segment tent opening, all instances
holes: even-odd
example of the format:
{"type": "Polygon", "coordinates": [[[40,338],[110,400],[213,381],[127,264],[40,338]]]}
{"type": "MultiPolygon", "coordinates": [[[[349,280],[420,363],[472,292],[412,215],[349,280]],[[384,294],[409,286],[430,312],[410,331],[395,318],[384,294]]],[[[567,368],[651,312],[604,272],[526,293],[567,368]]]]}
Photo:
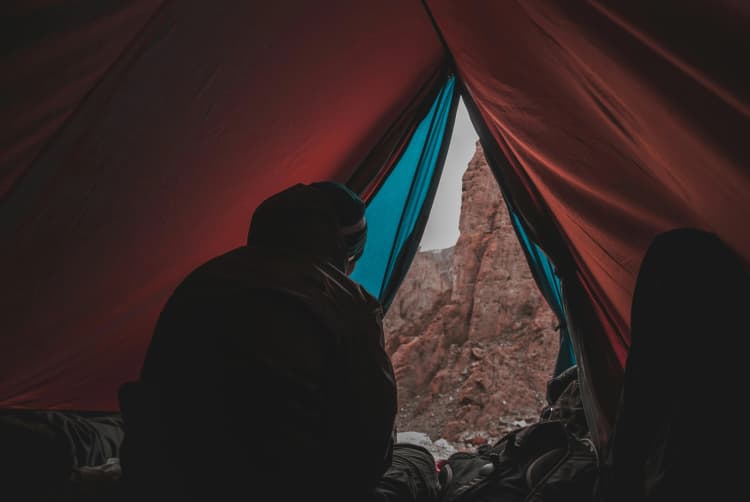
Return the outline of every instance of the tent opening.
{"type": "MultiPolygon", "coordinates": [[[[561,309],[549,308],[549,297],[559,300],[559,287],[552,266],[538,247],[526,236],[489,167],[465,106],[459,101],[442,171],[434,175],[435,193],[416,250],[393,296],[385,296],[384,277],[378,282],[371,277],[378,261],[385,263],[376,243],[368,250],[354,276],[385,302],[387,310],[384,322],[387,350],[392,357],[399,387],[399,410],[397,424],[402,440],[424,443],[439,455],[493,441],[519,425],[535,422],[544,403],[547,380],[572,364],[574,360],[567,337],[562,334],[561,309]],[[539,277],[551,283],[539,282],[539,277]]],[[[409,175],[396,169],[368,206],[374,218],[383,218],[383,208],[394,209],[393,194],[409,175]]],[[[378,225],[373,229],[386,228],[396,233],[398,225],[378,225]]],[[[414,178],[419,175],[402,168],[414,178]]]]}

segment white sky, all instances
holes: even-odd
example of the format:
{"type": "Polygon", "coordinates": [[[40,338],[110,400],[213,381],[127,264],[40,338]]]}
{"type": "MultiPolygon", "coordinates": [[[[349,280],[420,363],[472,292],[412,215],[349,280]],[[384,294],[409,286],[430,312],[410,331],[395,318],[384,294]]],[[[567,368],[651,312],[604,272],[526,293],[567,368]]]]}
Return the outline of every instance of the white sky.
{"type": "Polygon", "coordinates": [[[420,245],[422,251],[447,248],[455,245],[459,235],[458,225],[459,221],[462,189],[462,177],[475,151],[475,143],[478,137],[472,125],[462,100],[459,103],[452,136],[443,171],[438,187],[432,209],[420,245]]]}

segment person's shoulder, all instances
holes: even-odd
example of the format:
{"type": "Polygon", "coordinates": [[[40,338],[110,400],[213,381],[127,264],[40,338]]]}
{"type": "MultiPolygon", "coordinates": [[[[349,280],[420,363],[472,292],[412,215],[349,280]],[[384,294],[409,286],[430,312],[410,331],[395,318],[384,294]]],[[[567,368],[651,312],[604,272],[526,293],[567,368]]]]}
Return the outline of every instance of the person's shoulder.
{"type": "Polygon", "coordinates": [[[236,276],[242,265],[245,252],[242,248],[236,248],[223,254],[214,257],[196,267],[184,277],[176,286],[171,295],[172,299],[191,296],[196,293],[204,290],[212,285],[219,285],[224,279],[236,276]]]}
{"type": "Polygon", "coordinates": [[[241,246],[214,257],[206,261],[194,269],[188,277],[195,276],[200,276],[208,274],[216,273],[242,266],[248,260],[248,251],[246,247],[241,246]]]}

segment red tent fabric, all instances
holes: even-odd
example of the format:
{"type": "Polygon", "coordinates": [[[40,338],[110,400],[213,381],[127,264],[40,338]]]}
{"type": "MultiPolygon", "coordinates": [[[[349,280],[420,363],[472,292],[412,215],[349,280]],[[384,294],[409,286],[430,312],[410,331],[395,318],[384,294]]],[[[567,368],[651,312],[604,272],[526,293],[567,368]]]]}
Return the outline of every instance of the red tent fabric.
{"type": "MultiPolygon", "coordinates": [[[[3,110],[3,125],[58,111],[58,103],[67,110],[24,136],[14,130],[3,134],[2,160],[10,157],[18,145],[33,137],[37,157],[25,167],[19,162],[4,175],[17,180],[5,199],[0,223],[3,236],[0,266],[3,287],[2,340],[0,347],[0,407],[114,410],[118,385],[137,375],[159,308],[180,279],[196,265],[243,242],[252,211],[264,197],[295,182],[348,178],[417,96],[444,60],[441,44],[419,2],[391,1],[372,3],[373,9],[347,1],[327,2],[324,9],[315,2],[270,2],[259,8],[256,2],[167,2],[160,8],[139,4],[115,15],[82,9],[69,37],[43,32],[2,60],[1,79],[12,78],[14,65],[45,69],[49,82],[37,89],[34,71],[1,86],[12,91],[12,107],[3,110]],[[92,77],[67,64],[80,61],[81,53],[94,60],[92,77]],[[119,45],[104,36],[121,17],[128,28],[111,33],[119,45]],[[78,92],[58,96],[58,90],[69,85],[78,92]],[[112,46],[106,51],[100,46],[102,36],[112,46]]],[[[48,17],[65,8],[63,2],[40,7],[48,17]]]]}
{"type": "Polygon", "coordinates": [[[0,200],[6,195],[50,139],[55,135],[80,104],[158,10],[161,0],[139,0],[125,4],[121,2],[88,0],[83,2],[27,1],[15,6],[6,1],[0,8],[0,107],[3,119],[0,125],[0,200]]]}

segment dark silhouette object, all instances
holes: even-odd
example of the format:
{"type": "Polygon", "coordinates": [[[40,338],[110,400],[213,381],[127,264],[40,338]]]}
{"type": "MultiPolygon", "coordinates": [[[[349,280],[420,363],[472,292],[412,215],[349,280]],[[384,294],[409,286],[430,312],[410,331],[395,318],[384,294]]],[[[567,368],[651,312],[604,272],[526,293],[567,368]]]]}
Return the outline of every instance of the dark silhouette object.
{"type": "Polygon", "coordinates": [[[742,347],[748,334],[747,310],[750,305],[750,278],[742,263],[715,235],[693,229],[680,229],[658,236],[650,247],[640,269],[632,306],[632,336],[615,430],[603,469],[599,497],[608,502],[623,502],[689,500],[729,500],[744,492],[745,477],[739,474],[746,463],[748,431],[744,418],[738,412],[746,393],[747,377],[742,347]]]}
{"type": "MultiPolygon", "coordinates": [[[[122,438],[122,421],[118,414],[70,412],[46,410],[0,410],[0,484],[3,488],[6,499],[16,502],[53,502],[83,501],[80,478],[91,466],[105,465],[109,461],[117,458],[122,438]]],[[[113,489],[116,483],[109,483],[113,489]]]]}
{"type": "Polygon", "coordinates": [[[380,478],[391,465],[396,407],[396,388],[391,363],[383,348],[382,311],[378,301],[347,277],[363,248],[366,231],[363,202],[341,185],[326,183],[308,185],[298,184],[267,199],[254,212],[246,245],[216,258],[196,269],[178,286],[161,313],[138,381],[125,384],[119,392],[126,433],[121,457],[125,487],[140,500],[232,500],[237,497],[264,500],[368,500],[380,478]]]}

